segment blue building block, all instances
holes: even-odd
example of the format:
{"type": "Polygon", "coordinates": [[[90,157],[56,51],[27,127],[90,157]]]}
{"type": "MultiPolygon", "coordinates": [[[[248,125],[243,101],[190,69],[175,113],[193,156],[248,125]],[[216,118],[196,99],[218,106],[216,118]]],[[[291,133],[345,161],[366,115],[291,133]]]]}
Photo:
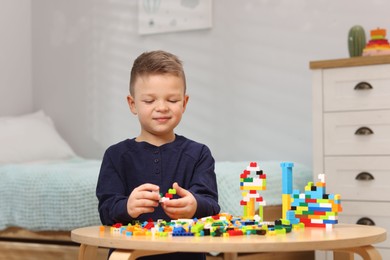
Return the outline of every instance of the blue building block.
{"type": "Polygon", "coordinates": [[[283,162],[281,163],[282,171],[282,194],[292,194],[293,183],[292,176],[292,169],[294,165],[292,162],[283,162]]]}

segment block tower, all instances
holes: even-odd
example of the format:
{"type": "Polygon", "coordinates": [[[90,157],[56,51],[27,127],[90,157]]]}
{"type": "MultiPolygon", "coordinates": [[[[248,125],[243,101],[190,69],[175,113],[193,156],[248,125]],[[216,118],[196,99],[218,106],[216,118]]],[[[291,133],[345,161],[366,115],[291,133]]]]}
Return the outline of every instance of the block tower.
{"type": "Polygon", "coordinates": [[[378,28],[377,29],[371,30],[370,33],[371,38],[364,49],[362,55],[365,56],[386,55],[390,54],[390,45],[388,39],[386,39],[386,29],[378,28]]]}
{"type": "Polygon", "coordinates": [[[321,227],[332,228],[334,224],[338,224],[338,213],[342,211],[340,196],[339,194],[327,194],[326,191],[325,174],[319,174],[319,181],[315,186],[313,182],[308,182],[303,193],[298,190],[292,190],[293,185],[292,180],[292,173],[293,163],[287,162],[281,163],[282,171],[282,214],[283,212],[282,218],[289,220],[292,225],[302,223],[307,227],[321,227]]]}
{"type": "Polygon", "coordinates": [[[282,171],[282,219],[288,219],[287,216],[287,211],[290,210],[291,205],[291,195],[293,191],[293,190],[292,169],[294,165],[292,162],[283,162],[279,165],[281,165],[282,171]]]}
{"type": "Polygon", "coordinates": [[[249,219],[253,219],[255,215],[256,207],[256,201],[259,205],[259,212],[260,220],[263,221],[263,207],[267,204],[260,195],[258,191],[266,189],[266,176],[263,172],[259,167],[256,162],[251,162],[249,166],[244,170],[240,176],[240,190],[242,190],[242,199],[240,203],[243,207],[244,211],[243,214],[243,218],[249,219]]]}

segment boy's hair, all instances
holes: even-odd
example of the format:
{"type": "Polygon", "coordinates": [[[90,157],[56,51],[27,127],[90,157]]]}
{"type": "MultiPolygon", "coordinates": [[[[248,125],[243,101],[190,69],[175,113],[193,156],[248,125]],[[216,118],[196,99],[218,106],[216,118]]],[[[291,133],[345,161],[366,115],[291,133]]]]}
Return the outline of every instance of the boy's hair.
{"type": "Polygon", "coordinates": [[[134,85],[137,78],[150,75],[167,74],[179,77],[183,79],[184,87],[184,94],[186,91],[186,80],[184,71],[182,63],[177,56],[162,50],[158,50],[156,51],[144,52],[134,61],[130,76],[130,83],[129,85],[130,95],[134,96],[134,85]]]}

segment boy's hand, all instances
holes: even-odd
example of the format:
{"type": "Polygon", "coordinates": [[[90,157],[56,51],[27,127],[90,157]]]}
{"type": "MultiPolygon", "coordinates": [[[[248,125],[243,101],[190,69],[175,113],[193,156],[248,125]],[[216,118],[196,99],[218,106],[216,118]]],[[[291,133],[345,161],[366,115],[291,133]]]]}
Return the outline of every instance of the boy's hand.
{"type": "Polygon", "coordinates": [[[127,209],[128,213],[132,218],[136,218],[140,215],[144,213],[149,213],[154,212],[154,209],[159,206],[159,201],[160,197],[159,192],[159,186],[152,184],[147,183],[139,186],[132,191],[128,199],[127,204],[127,209]]]}
{"type": "Polygon", "coordinates": [[[162,207],[167,215],[172,219],[187,218],[192,218],[194,215],[196,211],[197,207],[197,202],[195,198],[192,194],[192,193],[186,190],[181,187],[175,182],[173,185],[173,188],[176,189],[176,194],[181,197],[178,199],[173,199],[165,201],[162,203],[162,207]]]}

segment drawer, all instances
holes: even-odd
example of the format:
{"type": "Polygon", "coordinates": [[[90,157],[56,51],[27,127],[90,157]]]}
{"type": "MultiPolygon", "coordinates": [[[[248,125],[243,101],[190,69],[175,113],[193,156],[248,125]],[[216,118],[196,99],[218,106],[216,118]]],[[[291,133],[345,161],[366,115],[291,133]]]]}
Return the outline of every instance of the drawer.
{"type": "Polygon", "coordinates": [[[375,201],[390,201],[390,156],[373,156],[369,157],[325,157],[324,162],[324,171],[326,175],[326,180],[327,192],[340,194],[342,200],[375,201]]]}
{"type": "Polygon", "coordinates": [[[377,111],[344,112],[332,113],[325,113],[323,118],[324,122],[324,155],[390,155],[390,110],[379,110],[377,111]],[[368,134],[369,130],[373,133],[368,134]]]}
{"type": "Polygon", "coordinates": [[[385,65],[376,65],[361,67],[357,67],[330,69],[324,70],[323,75],[324,111],[366,110],[381,109],[390,109],[390,64],[385,65]],[[369,85],[363,83],[368,83],[371,88],[364,88],[369,85]]]}
{"type": "MultiPolygon", "coordinates": [[[[380,202],[355,202],[345,201],[341,200],[343,211],[339,215],[339,223],[343,223],[356,224],[360,220],[364,218],[369,219],[375,223],[375,225],[386,229],[388,234],[390,231],[390,203],[380,202]]],[[[390,248],[390,241],[389,238],[385,241],[374,245],[377,247],[390,248]]]]}

